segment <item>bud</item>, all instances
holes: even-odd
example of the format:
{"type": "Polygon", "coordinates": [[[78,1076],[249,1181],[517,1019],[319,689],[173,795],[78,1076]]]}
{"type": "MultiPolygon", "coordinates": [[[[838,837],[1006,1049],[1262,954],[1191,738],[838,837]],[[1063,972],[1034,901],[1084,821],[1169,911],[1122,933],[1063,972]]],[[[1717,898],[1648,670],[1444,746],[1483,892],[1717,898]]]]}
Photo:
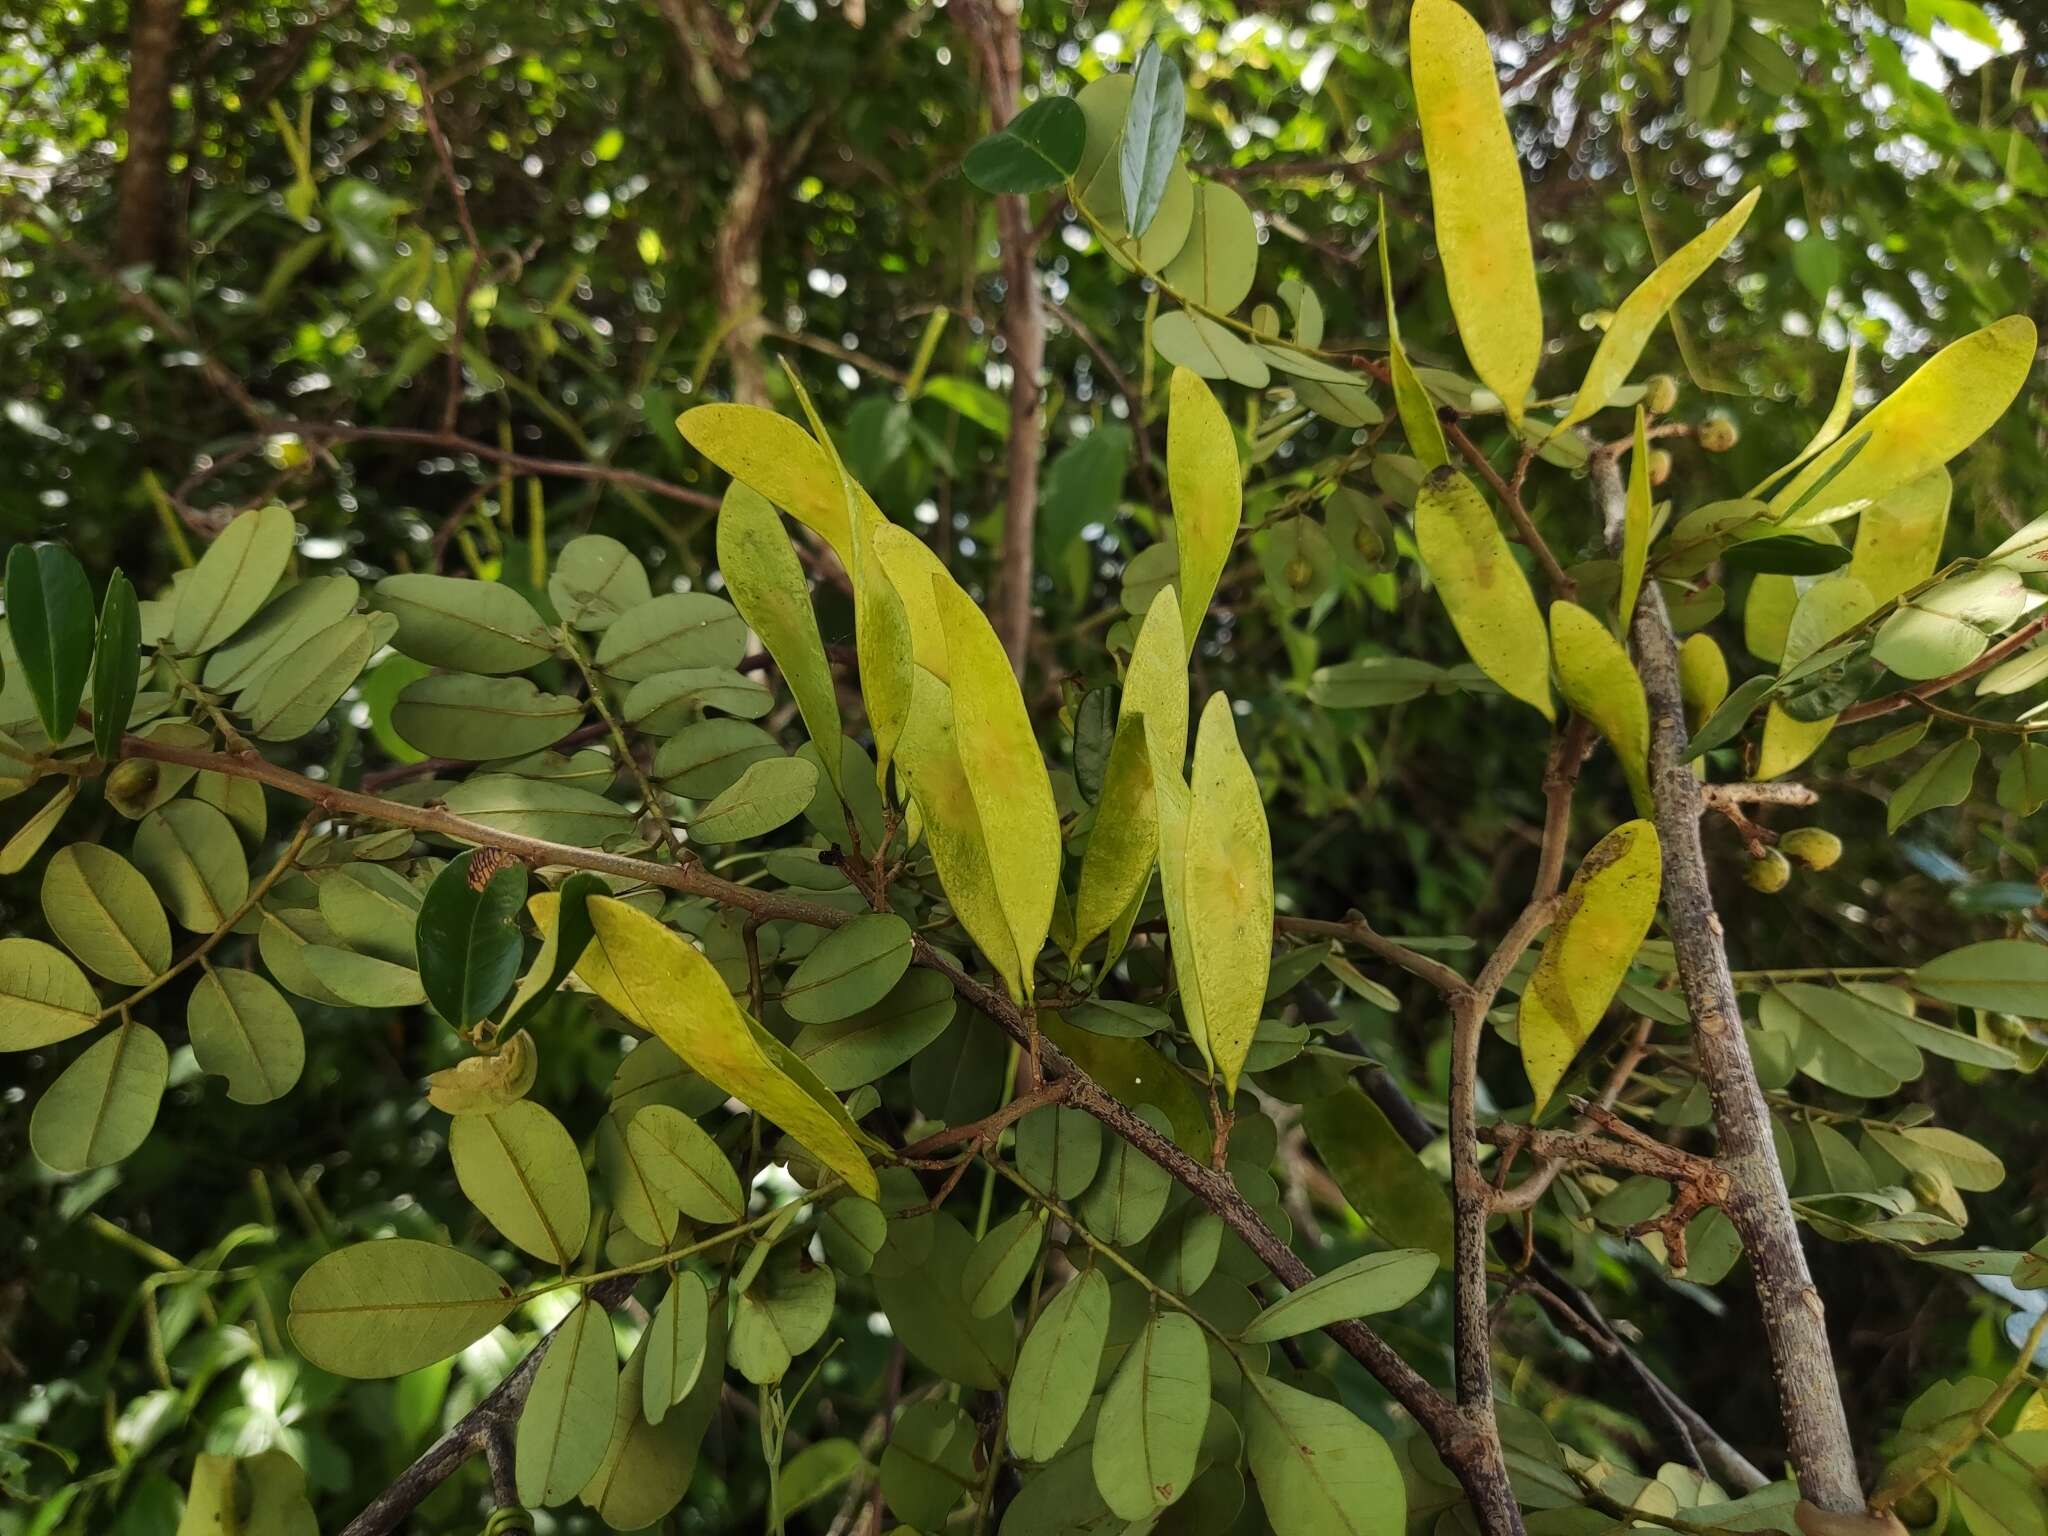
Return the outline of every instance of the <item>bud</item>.
{"type": "Polygon", "coordinates": [[[1826,870],[1837,862],[1844,848],[1838,836],[1822,828],[1809,826],[1794,829],[1781,836],[1778,847],[1789,857],[1810,870],[1826,870]]]}
{"type": "Polygon", "coordinates": [[[1661,449],[1651,450],[1648,461],[1650,483],[1654,486],[1662,486],[1668,480],[1672,470],[1672,458],[1668,451],[1661,449]]]}
{"type": "Polygon", "coordinates": [[[1732,418],[1717,413],[1701,423],[1697,434],[1700,445],[1706,452],[1721,453],[1731,450],[1736,444],[1740,435],[1732,418]]]}
{"type": "Polygon", "coordinates": [[[1745,871],[1745,882],[1754,889],[1765,894],[1774,894],[1783,890],[1789,883],[1792,871],[1790,863],[1784,854],[1773,848],[1768,850],[1760,857],[1752,860],[1745,871]]]}
{"type": "Polygon", "coordinates": [[[1643,403],[1647,412],[1658,415],[1667,414],[1676,406],[1679,392],[1678,381],[1668,373],[1653,376],[1647,381],[1643,403]]]}
{"type": "Polygon", "coordinates": [[[106,779],[105,794],[108,801],[120,813],[132,819],[143,814],[159,780],[159,765],[153,761],[132,758],[121,761],[112,768],[106,779]]]}

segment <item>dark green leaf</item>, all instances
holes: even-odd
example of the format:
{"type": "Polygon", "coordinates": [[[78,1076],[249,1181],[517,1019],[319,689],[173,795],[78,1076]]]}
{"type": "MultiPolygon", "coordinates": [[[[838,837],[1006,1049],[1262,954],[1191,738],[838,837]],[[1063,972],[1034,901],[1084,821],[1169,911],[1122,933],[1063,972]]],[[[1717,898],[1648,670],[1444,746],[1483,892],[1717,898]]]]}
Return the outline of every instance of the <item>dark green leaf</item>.
{"type": "Polygon", "coordinates": [[[83,569],[69,550],[57,545],[16,545],[9,555],[6,571],[6,606],[11,639],[45,733],[54,746],[62,743],[73,728],[91,664],[94,642],[94,620],[89,586],[83,569]]]}
{"type": "Polygon", "coordinates": [[[1080,108],[1070,97],[1048,96],[1031,104],[1015,115],[1007,126],[976,143],[966,156],[961,167],[968,180],[985,192],[1000,195],[1025,195],[1061,185],[1079,166],[1086,133],[1085,120],[1080,108]]]}
{"type": "Polygon", "coordinates": [[[415,940],[421,985],[435,1011],[457,1029],[467,1029],[490,1014],[516,980],[523,942],[513,922],[525,899],[527,884],[526,866],[516,863],[479,866],[480,851],[471,851],[450,862],[437,876],[420,906],[415,940]]]}
{"type": "Polygon", "coordinates": [[[117,756],[121,736],[125,732],[138,687],[137,653],[140,643],[140,616],[133,586],[118,568],[110,577],[103,597],[95,646],[92,685],[92,712],[95,749],[102,760],[111,761],[117,756]]]}

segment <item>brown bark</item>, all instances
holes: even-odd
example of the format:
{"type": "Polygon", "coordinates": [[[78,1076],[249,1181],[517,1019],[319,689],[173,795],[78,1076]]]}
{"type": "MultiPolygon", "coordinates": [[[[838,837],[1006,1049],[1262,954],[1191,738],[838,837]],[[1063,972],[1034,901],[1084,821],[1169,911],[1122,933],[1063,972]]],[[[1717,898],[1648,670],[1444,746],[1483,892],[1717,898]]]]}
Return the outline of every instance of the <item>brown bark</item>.
{"type": "MultiPolygon", "coordinates": [[[[1651,716],[1650,777],[1663,858],[1663,901],[1693,1028],[1698,1069],[1709,1090],[1720,1147],[1718,1161],[1731,1180],[1727,1209],[1749,1258],[1772,1356],[1789,1455],[1805,1498],[1825,1511],[1859,1513],[1865,1506],[1821,1299],[1811,1277],[1771,1132],[1770,1115],[1750,1057],[1704,856],[1700,829],[1702,790],[1683,754],[1687,736],[1674,636],[1660,589],[1648,582],[1629,626],[1651,716]]],[[[1626,493],[1615,457],[1596,451],[1590,464],[1611,543],[1618,539],[1626,493]]]]}
{"type": "Polygon", "coordinates": [[[171,93],[182,0],[132,0],[127,116],[125,125],[127,146],[118,181],[115,250],[121,266],[159,265],[164,256],[172,187],[169,174],[173,120],[171,93]]]}

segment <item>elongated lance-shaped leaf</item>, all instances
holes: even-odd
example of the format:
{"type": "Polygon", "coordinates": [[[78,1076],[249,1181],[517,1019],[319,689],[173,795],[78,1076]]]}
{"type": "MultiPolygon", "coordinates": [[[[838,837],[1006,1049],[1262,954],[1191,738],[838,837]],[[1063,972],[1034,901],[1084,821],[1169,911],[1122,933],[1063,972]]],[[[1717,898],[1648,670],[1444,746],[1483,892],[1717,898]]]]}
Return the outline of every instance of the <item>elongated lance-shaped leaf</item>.
{"type": "MultiPolygon", "coordinates": [[[[1203,710],[1193,767],[1182,874],[1188,960],[1200,991],[1206,1053],[1223,1078],[1226,1095],[1233,1095],[1259,1023],[1271,959],[1274,903],[1270,836],[1258,780],[1242,752],[1228,697],[1214,693],[1203,710]]],[[[1176,972],[1185,978],[1190,966],[1177,957],[1176,972]]]]}
{"type": "Polygon", "coordinates": [[[1617,608],[1620,633],[1628,635],[1646,571],[1653,504],[1646,421],[1642,408],[1636,410],[1629,479],[1625,499],[1623,536],[1620,554],[1621,578],[1617,608]]]}
{"type": "Polygon", "coordinates": [[[1649,737],[1648,709],[1643,685],[1622,645],[1599,619],[1578,605],[1562,600],[1551,605],[1553,655],[1562,693],[1575,711],[1588,719],[1609,743],[1619,759],[1639,809],[1649,811],[1647,756],[1649,737]]]}
{"type": "Polygon", "coordinates": [[[1480,669],[1506,692],[1536,708],[1547,720],[1555,717],[1549,682],[1549,644],[1544,622],[1527,579],[1479,490],[1463,475],[1445,465],[1427,475],[1415,499],[1415,533],[1418,550],[1465,648],[1480,669]]]}
{"type": "Polygon", "coordinates": [[[1125,226],[1132,237],[1142,239],[1158,210],[1178,154],[1185,114],[1185,94],[1178,66],[1153,41],[1144,48],[1134,74],[1133,87],[1119,145],[1119,185],[1125,226]]]}
{"type": "Polygon", "coordinates": [[[112,761],[118,754],[120,740],[132,711],[138,687],[137,655],[140,643],[140,613],[133,586],[123,572],[117,569],[110,577],[102,601],[94,649],[91,704],[95,750],[104,761],[112,761]]]}
{"type": "Polygon", "coordinates": [[[1790,461],[1768,475],[1746,494],[1746,499],[1758,499],[1817,454],[1840,438],[1850,419],[1854,408],[1861,344],[1860,336],[1850,331],[1841,377],[1829,411],[1810,439],[1790,461]]]}
{"type": "Polygon", "coordinates": [[[419,908],[415,948],[422,987],[435,1011],[456,1029],[468,1029],[493,1011],[516,980],[524,946],[512,921],[526,899],[527,871],[518,862],[484,862],[483,851],[470,851],[448,863],[435,878],[419,908]]]}
{"type": "Polygon", "coordinates": [[[1543,326],[1522,176],[1500,101],[1492,58],[1482,26],[1455,0],[1417,0],[1410,18],[1411,71],[1431,190],[1437,240],[1458,332],[1475,373],[1499,398],[1511,422],[1519,422],[1542,352],[1543,326]]]}
{"type": "Polygon", "coordinates": [[[1383,197],[1379,206],[1379,259],[1389,338],[1389,363],[1398,417],[1413,454],[1428,470],[1447,464],[1449,455],[1444,433],[1433,402],[1412,367],[1400,338],[1390,263],[1388,228],[1383,197]]]}
{"type": "Polygon", "coordinates": [[[1143,890],[1157,856],[1158,826],[1153,770],[1143,715],[1135,714],[1117,726],[1104,775],[1094,823],[1083,858],[1074,919],[1074,951],[1077,955],[1112,926],[1143,890]]]}
{"type": "Polygon", "coordinates": [[[1753,189],[1730,210],[1666,260],[1628,296],[1609,323],[1571,407],[1556,430],[1561,431],[1583,421],[1604,407],[1627,379],[1657,327],[1681,295],[1713,264],[1744,227],[1760,195],[1760,189],[1753,189]]]}
{"type": "Polygon", "coordinates": [[[82,566],[63,546],[18,544],[9,552],[5,581],[7,620],[16,655],[45,734],[53,745],[60,745],[73,729],[77,709],[84,692],[94,648],[94,621],[90,591],[82,566]]]}
{"type": "Polygon", "coordinates": [[[1179,559],[1179,596],[1187,650],[1191,653],[1239,529],[1242,510],[1242,477],[1231,423],[1207,385],[1187,368],[1175,368],[1170,387],[1167,463],[1179,559]]]}

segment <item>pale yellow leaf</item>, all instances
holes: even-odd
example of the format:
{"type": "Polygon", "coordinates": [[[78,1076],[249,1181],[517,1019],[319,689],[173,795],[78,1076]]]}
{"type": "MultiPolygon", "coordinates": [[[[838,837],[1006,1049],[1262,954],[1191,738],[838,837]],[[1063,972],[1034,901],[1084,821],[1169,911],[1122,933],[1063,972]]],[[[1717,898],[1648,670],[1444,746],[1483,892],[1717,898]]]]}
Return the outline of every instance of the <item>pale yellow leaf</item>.
{"type": "Polygon", "coordinates": [[[1621,577],[1617,611],[1622,632],[1628,634],[1641,591],[1647,560],[1653,504],[1645,414],[1639,406],[1635,418],[1629,483],[1626,492],[1622,548],[1620,553],[1621,577]]]}
{"type": "Polygon", "coordinates": [[[1536,708],[1547,719],[1555,718],[1549,683],[1549,646],[1544,622],[1527,579],[1479,490],[1465,477],[1445,465],[1428,474],[1417,495],[1414,518],[1417,549],[1465,647],[1479,668],[1506,692],[1536,708]]]}
{"type": "Polygon", "coordinates": [[[1212,1067],[1222,1074],[1227,1095],[1233,1095],[1260,1019],[1270,967],[1274,902],[1270,835],[1258,781],[1242,751],[1228,697],[1217,692],[1205,706],[1196,744],[1182,872],[1186,923],[1212,1067]]]}
{"type": "Polygon", "coordinates": [[[1574,603],[1559,600],[1550,607],[1553,655],[1561,690],[1573,709],[1592,723],[1617,754],[1639,810],[1649,810],[1647,755],[1649,736],[1648,710],[1642,683],[1621,643],[1596,616],[1574,603]]]}
{"type": "Polygon", "coordinates": [[[1074,911],[1073,953],[1078,954],[1098,936],[1109,931],[1142,892],[1153,866],[1159,834],[1153,775],[1144,716],[1136,712],[1119,721],[1104,773],[1092,830],[1083,858],[1074,911]]]}
{"type": "Polygon", "coordinates": [[[1191,652],[1237,534],[1242,512],[1242,481],[1235,437],[1229,421],[1207,384],[1189,370],[1176,367],[1171,380],[1167,457],[1168,476],[1179,559],[1178,589],[1187,650],[1191,652]]]}

